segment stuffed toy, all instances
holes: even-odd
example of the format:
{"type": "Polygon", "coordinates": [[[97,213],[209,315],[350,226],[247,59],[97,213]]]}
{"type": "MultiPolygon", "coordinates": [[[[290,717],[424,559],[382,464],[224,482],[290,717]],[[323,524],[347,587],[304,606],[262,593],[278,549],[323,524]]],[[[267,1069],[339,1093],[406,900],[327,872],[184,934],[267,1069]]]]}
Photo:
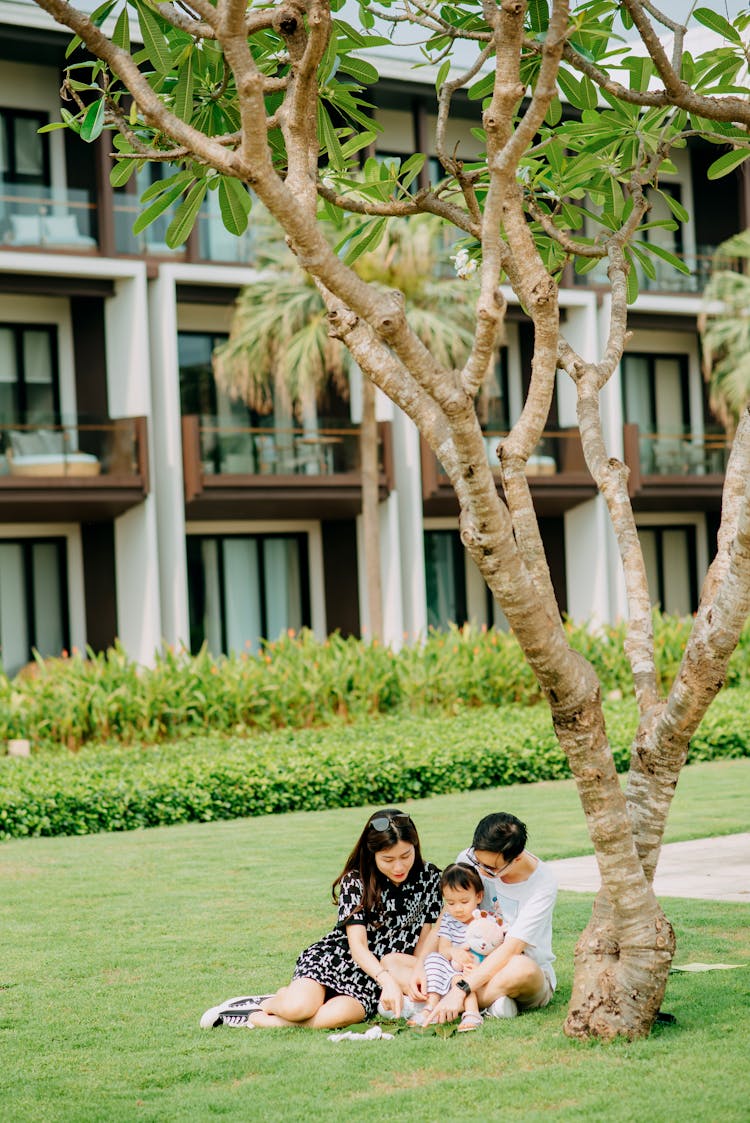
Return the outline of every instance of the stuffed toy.
{"type": "Polygon", "coordinates": [[[498,918],[483,910],[475,909],[472,914],[473,918],[467,928],[463,948],[472,952],[480,964],[489,953],[502,944],[505,936],[506,927],[501,918],[498,918]]]}

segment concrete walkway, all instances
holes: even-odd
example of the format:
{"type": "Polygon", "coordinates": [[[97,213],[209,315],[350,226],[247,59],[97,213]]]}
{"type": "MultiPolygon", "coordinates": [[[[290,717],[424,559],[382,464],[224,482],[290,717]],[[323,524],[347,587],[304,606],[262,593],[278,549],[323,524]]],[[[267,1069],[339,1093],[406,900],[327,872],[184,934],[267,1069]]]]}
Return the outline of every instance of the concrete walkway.
{"type": "MultiPolygon", "coordinates": [[[[677,897],[750,903],[750,832],[734,835],[666,844],[662,848],[654,883],[656,897],[677,897]]],[[[600,886],[600,876],[594,856],[552,861],[548,863],[556,872],[561,889],[583,892],[596,892],[600,886]]]]}

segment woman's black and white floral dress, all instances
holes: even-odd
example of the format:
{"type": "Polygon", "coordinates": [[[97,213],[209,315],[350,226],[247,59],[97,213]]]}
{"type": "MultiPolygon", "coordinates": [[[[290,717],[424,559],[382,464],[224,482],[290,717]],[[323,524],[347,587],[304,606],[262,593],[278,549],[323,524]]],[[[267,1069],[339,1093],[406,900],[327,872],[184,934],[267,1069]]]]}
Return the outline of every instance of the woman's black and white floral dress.
{"type": "Polygon", "coordinates": [[[366,1019],[375,1014],[381,991],[380,985],[360,969],[351,956],[345,928],[350,925],[364,925],[369,948],[378,959],[391,952],[413,953],[424,925],[436,922],[442,907],[439,869],[427,862],[420,870],[412,869],[406,881],[398,886],[383,877],[381,881],[381,903],[376,914],[366,914],[361,907],[363,888],[358,872],[354,871],[345,875],[340,886],[337,926],[334,930],[302,952],[297,961],[293,978],[310,978],[326,987],[331,995],[349,995],[364,1006],[366,1019]]]}

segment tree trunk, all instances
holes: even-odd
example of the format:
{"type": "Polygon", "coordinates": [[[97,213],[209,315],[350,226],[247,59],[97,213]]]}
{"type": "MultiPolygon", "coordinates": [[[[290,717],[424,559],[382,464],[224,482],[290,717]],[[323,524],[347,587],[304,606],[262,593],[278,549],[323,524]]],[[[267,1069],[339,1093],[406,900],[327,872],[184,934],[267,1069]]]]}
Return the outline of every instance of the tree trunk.
{"type": "Polygon", "coordinates": [[[362,485],[362,505],[364,552],[368,602],[369,639],[383,641],[382,589],[380,559],[378,458],[378,436],[376,416],[376,388],[367,376],[362,373],[362,414],[360,446],[362,485]]]}
{"type": "Polygon", "coordinates": [[[621,1036],[631,1039],[647,1036],[660,1008],[675,947],[674,932],[653,895],[635,916],[627,920],[614,911],[602,889],[596,899],[591,919],[577,943],[573,986],[564,1030],[568,1036],[583,1039],[594,1037],[606,1040],[621,1036]]]}

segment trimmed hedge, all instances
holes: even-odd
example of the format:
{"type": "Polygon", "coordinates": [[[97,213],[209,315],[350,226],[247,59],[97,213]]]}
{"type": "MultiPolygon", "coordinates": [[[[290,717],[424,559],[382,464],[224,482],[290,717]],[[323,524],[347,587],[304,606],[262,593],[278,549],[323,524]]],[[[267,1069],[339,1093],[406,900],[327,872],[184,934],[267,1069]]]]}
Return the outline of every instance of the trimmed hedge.
{"type": "MultiPolygon", "coordinates": [[[[240,654],[214,660],[205,650],[194,657],[183,651],[163,650],[152,669],[137,666],[118,646],[105,653],[41,661],[11,681],[0,672],[0,743],[10,738],[28,738],[35,747],[77,749],[90,742],[117,741],[125,743],[165,741],[207,732],[243,735],[254,731],[317,726],[344,717],[355,721],[370,715],[452,713],[471,707],[537,703],[540,691],[513,635],[468,627],[429,635],[425,643],[394,652],[375,643],[335,635],[320,643],[307,632],[266,644],[259,655],[240,654]]],[[[632,695],[632,676],[623,648],[624,624],[592,632],[566,623],[571,644],[591,661],[600,677],[604,694],[617,689],[626,697],[632,695]]],[[[656,656],[663,688],[670,684],[679,664],[692,621],[654,614],[656,656]]],[[[728,685],[750,681],[750,628],[749,624],[729,665],[728,685]]]]}
{"type": "MultiPolygon", "coordinates": [[[[449,792],[567,777],[570,771],[554,735],[546,707],[515,707],[467,710],[458,717],[390,717],[350,725],[339,722],[328,728],[241,738],[196,739],[181,745],[164,745],[148,748],[88,748],[77,754],[40,754],[29,760],[9,758],[0,759],[0,838],[93,833],[194,821],[208,821],[280,812],[385,803],[449,792]]],[[[746,718],[750,689],[723,692],[710,709],[693,741],[690,760],[750,756],[750,732],[746,718]]],[[[637,716],[631,701],[606,703],[607,726],[618,771],[626,769],[637,716]]]]}

